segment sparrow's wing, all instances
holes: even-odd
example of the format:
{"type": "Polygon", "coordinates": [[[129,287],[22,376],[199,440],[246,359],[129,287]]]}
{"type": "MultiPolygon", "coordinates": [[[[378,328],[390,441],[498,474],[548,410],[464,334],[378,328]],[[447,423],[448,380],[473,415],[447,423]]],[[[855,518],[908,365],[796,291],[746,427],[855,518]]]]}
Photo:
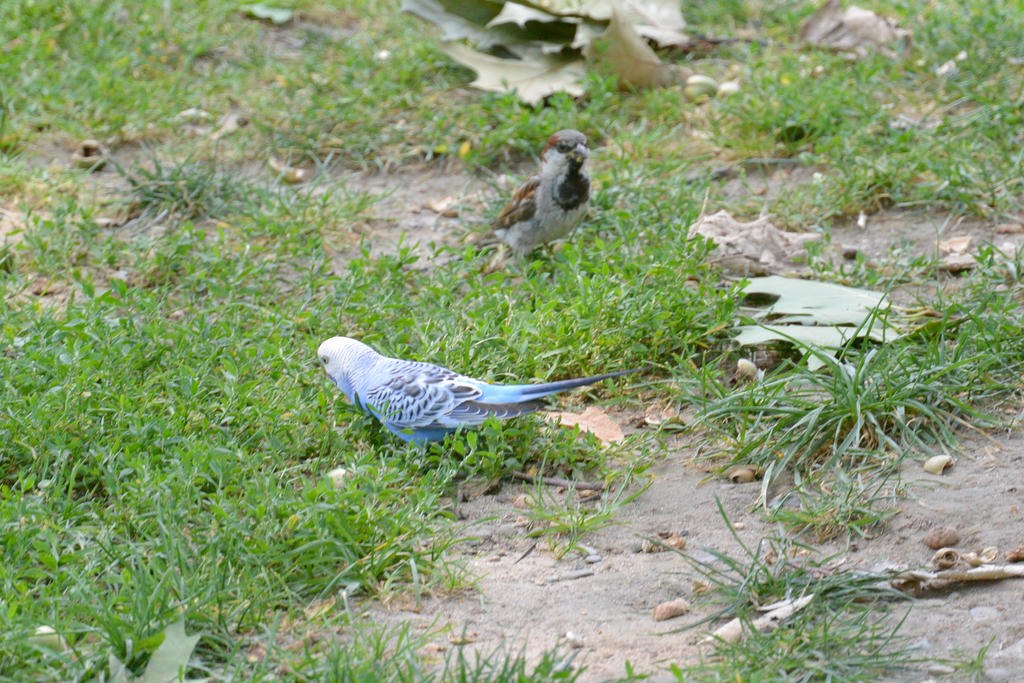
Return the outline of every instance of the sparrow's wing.
{"type": "Polygon", "coordinates": [[[495,220],[494,229],[506,229],[517,223],[531,219],[536,214],[536,192],[540,184],[540,176],[533,176],[524,183],[516,192],[495,220]]]}

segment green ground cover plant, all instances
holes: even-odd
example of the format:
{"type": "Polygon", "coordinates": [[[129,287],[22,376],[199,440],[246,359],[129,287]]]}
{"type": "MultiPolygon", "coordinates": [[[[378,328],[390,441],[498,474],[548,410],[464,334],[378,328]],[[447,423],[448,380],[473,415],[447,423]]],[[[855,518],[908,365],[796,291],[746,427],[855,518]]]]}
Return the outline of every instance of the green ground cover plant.
{"type": "MultiPolygon", "coordinates": [[[[633,410],[653,396],[699,406],[705,436],[726,453],[714,461],[796,474],[799,505],[770,510],[787,528],[823,537],[866,536],[881,528],[898,492],[900,460],[949,447],[966,431],[1013,422],[1000,408],[1021,394],[1021,260],[982,248],[976,268],[948,290],[927,258],[894,264],[811,262],[817,278],[883,290],[924,279],[936,285],[923,304],[939,312],[927,328],[887,345],[851,344],[817,371],[786,361],[749,388],[729,387],[739,289],[688,230],[708,200],[738,215],[757,216],[764,196],[723,192],[711,169],[756,157],[791,159],[822,174],[819,182],[783,185],[770,207],[780,226],[824,231],[861,211],[920,208],[994,220],[1021,210],[1020,103],[1024,26],[1016,8],[986,2],[878,5],[916,33],[907,60],[871,53],[857,60],[791,45],[812,5],[790,1],[762,11],[736,1],[683,8],[696,34],[750,36],[705,52],[668,54],[666,59],[715,75],[736,74],[743,88],[730,98],[695,104],[678,87],[623,93],[609,77],[590,75],[582,101],[556,94],[539,108],[464,88],[471,75],[442,54],[427,30],[390,0],[282,2],[299,17],[285,27],[248,18],[236,2],[18,0],[0,4],[0,671],[38,680],[91,680],[111,676],[111,656],[140,676],[171,625],[184,616],[187,634],[201,633],[187,675],[215,680],[573,680],[582,664],[554,651],[536,664],[514,650],[424,663],[415,635],[367,627],[348,601],[383,595],[471,589],[473,580],[455,558],[459,540],[474,534],[451,513],[451,493],[468,477],[502,478],[533,467],[550,474],[619,482],[658,456],[657,439],[631,436],[616,454],[592,439],[532,418],[484,428],[427,450],[408,448],[344,405],[314,362],[318,341],[338,333],[355,335],[383,353],[431,361],[493,381],[544,380],[642,366],[642,375],[586,390],[580,399],[633,410]],[[572,126],[590,137],[596,194],[586,228],[565,246],[488,274],[486,252],[453,240],[428,259],[408,247],[380,255],[351,226],[372,216],[376,198],[347,179],[351,170],[456,169],[486,177],[521,173],[551,131],[572,126]],[[97,174],[65,163],[66,152],[87,137],[101,140],[116,161],[97,174]],[[267,169],[271,156],[317,171],[315,183],[291,188],[267,169]],[[178,115],[191,107],[212,113],[204,130],[189,132],[178,115]],[[249,124],[214,138],[221,117],[243,109],[249,124]],[[341,265],[332,255],[337,234],[362,250],[341,265]],[[65,644],[55,649],[32,637],[41,625],[57,630],[65,644]],[[339,486],[326,474],[343,462],[348,475],[339,486]],[[967,50],[950,76],[935,69],[967,50]]],[[[791,627],[720,651],[750,681],[808,669],[806,680],[861,680],[865,658],[892,651],[894,625],[866,617],[860,584],[835,587],[834,597],[791,627]]],[[[536,518],[556,523],[552,545],[567,551],[631,499],[613,486],[596,510],[537,500],[536,518]]],[[[807,573],[775,562],[764,599],[792,593],[807,573]]],[[[739,583],[768,574],[762,557],[731,565],[739,583]]],[[[730,674],[709,663],[707,681],[730,674]]],[[[491,218],[501,206],[496,195],[484,209],[491,218]]]]}

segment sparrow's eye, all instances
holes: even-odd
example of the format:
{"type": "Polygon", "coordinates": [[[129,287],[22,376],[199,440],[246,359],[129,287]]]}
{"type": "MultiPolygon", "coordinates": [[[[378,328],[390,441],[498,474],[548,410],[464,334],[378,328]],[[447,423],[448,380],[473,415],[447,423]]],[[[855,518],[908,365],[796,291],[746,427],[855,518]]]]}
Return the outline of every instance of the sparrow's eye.
{"type": "Polygon", "coordinates": [[[569,151],[573,148],[573,144],[567,141],[560,141],[557,146],[558,150],[564,153],[569,151]]]}

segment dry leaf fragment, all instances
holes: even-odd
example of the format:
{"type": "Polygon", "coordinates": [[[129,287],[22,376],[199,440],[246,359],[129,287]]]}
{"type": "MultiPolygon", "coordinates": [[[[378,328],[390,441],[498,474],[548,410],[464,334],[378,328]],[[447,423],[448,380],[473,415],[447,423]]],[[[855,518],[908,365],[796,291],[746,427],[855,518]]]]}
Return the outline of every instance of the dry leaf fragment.
{"type": "Polygon", "coordinates": [[[239,129],[248,125],[249,121],[246,115],[240,112],[234,111],[228,113],[221,119],[219,127],[210,135],[210,139],[215,141],[239,129]]]}
{"type": "Polygon", "coordinates": [[[939,242],[939,251],[943,254],[961,254],[966,253],[969,247],[971,240],[971,236],[958,236],[939,242]]]}
{"type": "Polygon", "coordinates": [[[213,115],[206,111],[198,108],[187,108],[174,116],[173,119],[178,122],[192,124],[202,123],[212,119],[213,115]]]}
{"type": "Polygon", "coordinates": [[[821,235],[817,233],[797,233],[782,231],[772,225],[766,215],[747,223],[738,221],[724,210],[711,215],[702,215],[689,229],[689,235],[701,235],[713,241],[722,257],[737,257],[750,268],[761,266],[769,270],[778,269],[782,264],[804,254],[803,245],[808,242],[819,240],[821,235]]]}
{"type": "MultiPolygon", "coordinates": [[[[813,599],[814,593],[795,599],[786,600],[763,607],[762,610],[769,610],[766,614],[753,620],[751,624],[757,631],[765,632],[776,629],[782,622],[807,605],[813,599]]],[[[743,636],[743,623],[741,619],[737,618],[727,623],[705,638],[705,642],[712,642],[716,640],[720,640],[731,643],[738,642],[743,636]]]]}
{"type": "Polygon", "coordinates": [[[940,569],[944,569],[952,567],[959,563],[961,559],[960,553],[953,548],[945,547],[937,550],[931,560],[932,564],[940,569]]]}
{"type": "Polygon", "coordinates": [[[1018,223],[1007,223],[1005,224],[1001,224],[995,227],[995,232],[998,234],[1020,234],[1024,233],[1024,224],[1018,223]]]}
{"type": "Polygon", "coordinates": [[[424,203],[425,207],[444,217],[453,218],[458,217],[458,199],[454,196],[450,195],[437,199],[429,200],[424,203]]]}
{"type": "Polygon", "coordinates": [[[863,57],[869,48],[875,48],[889,57],[897,54],[888,47],[893,43],[902,42],[902,51],[906,52],[910,48],[911,32],[898,27],[894,21],[853,4],[843,11],[839,0],[830,0],[806,21],[801,30],[800,37],[801,41],[817,46],[828,47],[843,51],[852,51],[863,57]]]}
{"type": "Polygon", "coordinates": [[[976,260],[969,254],[962,254],[952,253],[945,256],[938,266],[938,270],[955,274],[973,269],[977,264],[976,260]]]}
{"type": "Polygon", "coordinates": [[[653,619],[656,621],[662,621],[676,617],[689,612],[691,608],[689,604],[685,599],[679,598],[662,603],[654,607],[653,612],[653,619]]]}
{"type": "Polygon", "coordinates": [[[268,166],[277,174],[280,181],[290,184],[296,184],[304,182],[308,179],[309,172],[304,169],[290,166],[279,161],[272,157],[268,161],[268,166]]]}
{"type": "Polygon", "coordinates": [[[597,406],[590,406],[582,413],[556,412],[549,412],[544,415],[549,420],[567,427],[578,426],[583,431],[593,433],[602,443],[611,443],[621,441],[624,437],[621,427],[597,406]]]}

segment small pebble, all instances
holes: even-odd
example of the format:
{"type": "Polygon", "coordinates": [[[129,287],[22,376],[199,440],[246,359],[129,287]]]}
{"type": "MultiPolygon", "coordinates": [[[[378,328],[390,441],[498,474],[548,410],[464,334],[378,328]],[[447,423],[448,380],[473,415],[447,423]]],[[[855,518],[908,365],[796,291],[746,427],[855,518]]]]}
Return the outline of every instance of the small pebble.
{"type": "Polygon", "coordinates": [[[570,648],[575,649],[579,649],[583,647],[583,642],[581,637],[571,631],[567,631],[563,636],[563,643],[570,648]]]}
{"type": "Polygon", "coordinates": [[[937,549],[955,546],[959,542],[960,538],[958,534],[954,529],[947,527],[934,527],[925,534],[923,541],[930,548],[937,549]]]}
{"type": "Polygon", "coordinates": [[[584,557],[584,562],[590,564],[595,564],[600,562],[604,559],[601,555],[595,554],[591,554],[584,557]]]}
{"type": "Polygon", "coordinates": [[[1000,617],[1000,612],[997,608],[990,606],[979,606],[970,609],[970,615],[973,621],[991,621],[996,620],[1000,617]]]}

